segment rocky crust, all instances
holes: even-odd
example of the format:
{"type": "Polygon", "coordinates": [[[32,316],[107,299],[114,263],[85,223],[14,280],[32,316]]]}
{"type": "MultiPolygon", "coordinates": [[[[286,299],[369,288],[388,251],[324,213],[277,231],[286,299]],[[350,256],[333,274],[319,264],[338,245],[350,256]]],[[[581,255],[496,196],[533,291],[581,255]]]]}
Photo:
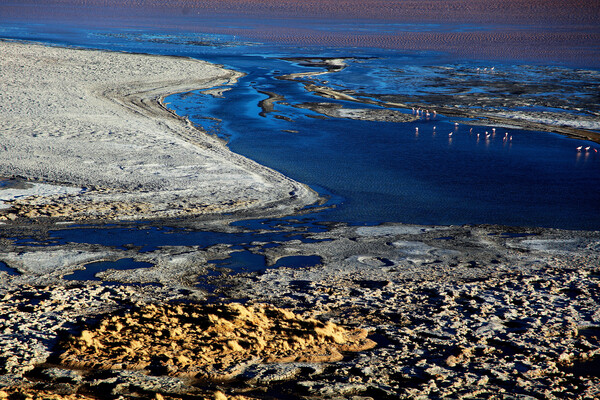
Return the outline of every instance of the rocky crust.
{"type": "Polygon", "coordinates": [[[73,244],[47,248],[23,246],[2,238],[0,273],[0,389],[8,393],[36,390],[67,395],[76,394],[128,399],[161,397],[177,399],[216,398],[217,394],[262,399],[329,399],[502,398],[592,399],[600,397],[600,233],[488,226],[438,227],[389,224],[380,226],[331,226],[324,232],[305,232],[301,239],[267,243],[255,241],[242,245],[254,254],[264,255],[268,266],[289,256],[321,255],[322,264],[304,268],[273,268],[254,273],[217,272],[208,260],[226,259],[236,250],[227,245],[204,248],[172,246],[136,255],[136,250],[73,244]],[[63,281],[60,277],[93,260],[126,258],[156,264],[151,267],[97,273],[98,281],[63,281]]]}

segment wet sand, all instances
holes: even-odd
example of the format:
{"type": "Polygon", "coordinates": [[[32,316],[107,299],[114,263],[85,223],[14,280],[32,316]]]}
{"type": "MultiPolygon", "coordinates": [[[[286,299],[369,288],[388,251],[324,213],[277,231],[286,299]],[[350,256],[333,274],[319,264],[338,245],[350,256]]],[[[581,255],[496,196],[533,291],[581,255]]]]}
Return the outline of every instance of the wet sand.
{"type": "Polygon", "coordinates": [[[229,151],[222,142],[206,135],[186,120],[178,117],[164,107],[161,99],[170,94],[234,82],[241,74],[203,62],[185,58],[165,57],[70,49],[4,41],[0,43],[3,56],[0,65],[4,75],[12,78],[0,80],[0,137],[2,142],[0,176],[24,178],[31,181],[71,186],[77,190],[45,195],[13,197],[2,219],[51,217],[71,219],[135,219],[243,212],[286,214],[316,201],[317,195],[307,187],[263,166],[229,151]]]}

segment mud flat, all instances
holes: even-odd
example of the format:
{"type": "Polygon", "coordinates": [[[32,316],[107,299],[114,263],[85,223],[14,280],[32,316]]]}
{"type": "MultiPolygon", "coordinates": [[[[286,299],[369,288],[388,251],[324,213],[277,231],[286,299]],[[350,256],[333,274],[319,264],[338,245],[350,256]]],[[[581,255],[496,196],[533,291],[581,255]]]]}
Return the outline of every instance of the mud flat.
{"type": "Polygon", "coordinates": [[[171,217],[229,212],[288,213],[315,201],[317,197],[309,188],[254,162],[229,151],[223,143],[206,135],[186,120],[175,116],[163,106],[162,99],[169,94],[236,82],[239,73],[193,59],[70,49],[4,41],[0,41],[1,56],[0,65],[4,79],[0,80],[0,132],[2,160],[0,164],[0,176],[22,178],[33,182],[69,186],[71,190],[38,190],[1,197],[11,205],[1,218],[10,220],[48,216],[71,219],[110,219],[171,217]]]}

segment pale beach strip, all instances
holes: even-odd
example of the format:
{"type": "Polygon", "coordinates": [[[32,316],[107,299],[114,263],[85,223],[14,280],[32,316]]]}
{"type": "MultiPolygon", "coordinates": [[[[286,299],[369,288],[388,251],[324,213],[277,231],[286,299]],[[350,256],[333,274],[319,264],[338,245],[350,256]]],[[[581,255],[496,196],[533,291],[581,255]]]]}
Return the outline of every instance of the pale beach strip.
{"type": "Polygon", "coordinates": [[[30,43],[0,41],[0,176],[24,178],[31,181],[71,186],[71,191],[48,191],[49,195],[23,196],[7,204],[12,207],[4,212],[3,219],[30,218],[49,216],[67,219],[134,219],[175,217],[204,214],[215,215],[234,212],[251,212],[259,215],[288,214],[316,201],[319,196],[308,187],[264,166],[230,151],[223,142],[204,133],[185,119],[177,116],[164,106],[163,99],[169,94],[235,83],[241,74],[203,61],[187,58],[53,47],[30,43]]]}

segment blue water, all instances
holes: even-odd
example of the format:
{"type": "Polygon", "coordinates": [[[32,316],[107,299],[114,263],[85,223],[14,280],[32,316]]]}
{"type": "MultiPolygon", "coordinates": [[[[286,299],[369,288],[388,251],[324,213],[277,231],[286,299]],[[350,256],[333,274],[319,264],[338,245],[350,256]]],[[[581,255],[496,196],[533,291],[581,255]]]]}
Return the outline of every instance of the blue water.
{"type": "MultiPolygon", "coordinates": [[[[153,226],[147,223],[132,223],[125,226],[109,226],[99,227],[92,225],[85,225],[49,231],[47,241],[55,245],[62,245],[72,243],[86,243],[118,248],[124,250],[136,248],[139,253],[149,252],[159,250],[161,246],[195,246],[203,248],[222,243],[227,243],[233,246],[245,246],[252,242],[263,242],[299,240],[305,243],[313,243],[318,240],[305,237],[301,232],[306,231],[315,232],[324,231],[324,227],[315,226],[311,221],[304,223],[302,221],[281,219],[281,221],[265,220],[240,221],[237,225],[246,229],[242,232],[235,233],[179,229],[153,226]],[[255,232],[254,227],[265,231],[263,232],[255,232]]],[[[26,244],[31,245],[40,244],[30,238],[26,244]]],[[[15,244],[23,244],[17,240],[15,244]]]]}
{"type": "Polygon", "coordinates": [[[216,265],[217,267],[231,269],[234,273],[251,272],[259,272],[269,268],[277,268],[284,267],[298,269],[296,268],[311,267],[322,263],[322,258],[316,255],[306,256],[290,256],[281,258],[273,265],[267,268],[265,256],[245,250],[231,253],[230,257],[223,260],[213,260],[208,262],[216,265]]]}
{"type": "Polygon", "coordinates": [[[308,256],[293,256],[283,257],[278,260],[271,268],[278,268],[283,267],[296,269],[297,268],[313,267],[321,263],[323,259],[319,256],[312,255],[308,256]]]}
{"type": "MultiPolygon", "coordinates": [[[[277,73],[264,69],[265,59],[253,64],[246,57],[243,70],[247,75],[232,89],[224,93],[224,98],[216,98],[196,92],[191,95],[173,95],[166,99],[170,107],[204,127],[204,114],[218,118],[220,122],[210,125],[213,132],[226,138],[231,149],[307,184],[324,188],[342,198],[339,206],[323,214],[321,218],[358,224],[367,223],[398,222],[424,224],[462,224],[487,223],[522,226],[536,226],[577,229],[598,229],[600,225],[600,158],[597,153],[578,153],[575,148],[581,145],[599,148],[596,144],[566,138],[557,134],[498,128],[495,136],[485,139],[485,131],[492,132],[492,127],[460,125],[456,128],[453,121],[440,115],[433,119],[404,124],[361,121],[331,118],[326,120],[312,118],[315,112],[294,108],[293,104],[325,100],[306,92],[300,84],[276,79],[282,73],[303,71],[303,67],[278,60],[270,61],[277,73]],[[275,103],[275,112],[263,116],[258,103],[267,97],[262,90],[286,95],[286,104],[275,103]],[[275,116],[291,117],[292,123],[275,116]],[[504,140],[507,131],[512,140],[504,140]]],[[[348,107],[363,107],[349,102],[335,101],[348,107]]],[[[344,73],[351,76],[352,64],[344,73]]]]}
{"type": "MultiPolygon", "coordinates": [[[[190,95],[174,95],[166,99],[170,107],[227,140],[231,149],[331,195],[336,207],[310,217],[317,221],[341,221],[354,224],[397,222],[425,224],[474,224],[481,223],[578,229],[600,229],[600,157],[595,153],[576,153],[575,148],[581,145],[600,148],[593,143],[575,140],[549,133],[499,129],[495,137],[486,140],[483,133],[492,127],[475,126],[471,135],[467,124],[454,128],[454,120],[440,115],[434,120],[403,123],[368,122],[334,118],[316,119],[314,112],[293,107],[300,103],[325,101],[320,97],[306,92],[302,84],[276,79],[282,73],[316,70],[280,58],[303,56],[357,57],[343,72],[317,77],[331,86],[382,94],[399,93],[417,95],[455,92],[456,88],[430,84],[443,78],[445,67],[468,72],[486,64],[481,60],[457,60],[440,53],[391,51],[372,49],[331,49],[315,47],[295,48],[275,44],[250,42],[222,35],[194,35],[183,32],[162,32],[138,30],[96,30],[70,26],[33,25],[14,22],[0,26],[0,36],[95,48],[197,57],[241,71],[248,74],[220,99],[194,92],[190,95]],[[286,96],[286,104],[276,103],[276,112],[262,116],[258,103],[266,98],[264,90],[286,96]],[[513,137],[511,142],[503,140],[505,130],[513,137]],[[292,122],[277,117],[288,117],[292,122]]],[[[59,235],[74,236],[65,240],[111,243],[118,246],[131,242],[145,252],[170,243],[168,232],[152,229],[140,231],[125,243],[123,233],[114,233],[114,242],[108,239],[113,233],[103,229],[79,239],[75,229],[59,235]]],[[[518,67],[508,61],[496,69],[504,72],[488,79],[509,80],[513,77],[534,83],[547,74],[535,69],[518,67]]],[[[232,240],[229,234],[223,237],[181,239],[180,245],[211,243],[217,240],[232,240]]],[[[581,95],[573,85],[565,87],[564,97],[581,95]]],[[[466,85],[474,81],[472,92],[480,91],[474,76],[465,73],[466,85]]],[[[336,101],[346,107],[365,107],[354,103],[336,101]]]]}
{"type": "Polygon", "coordinates": [[[0,271],[4,271],[5,272],[9,275],[16,276],[21,274],[15,269],[10,267],[3,262],[0,261],[0,271]]]}
{"type": "Polygon", "coordinates": [[[65,275],[63,278],[67,280],[101,280],[95,275],[110,269],[118,270],[122,270],[142,268],[148,268],[153,266],[152,264],[144,262],[137,262],[130,258],[125,258],[114,261],[101,261],[89,263],[84,265],[84,269],[78,270],[69,275],[65,275]]]}

